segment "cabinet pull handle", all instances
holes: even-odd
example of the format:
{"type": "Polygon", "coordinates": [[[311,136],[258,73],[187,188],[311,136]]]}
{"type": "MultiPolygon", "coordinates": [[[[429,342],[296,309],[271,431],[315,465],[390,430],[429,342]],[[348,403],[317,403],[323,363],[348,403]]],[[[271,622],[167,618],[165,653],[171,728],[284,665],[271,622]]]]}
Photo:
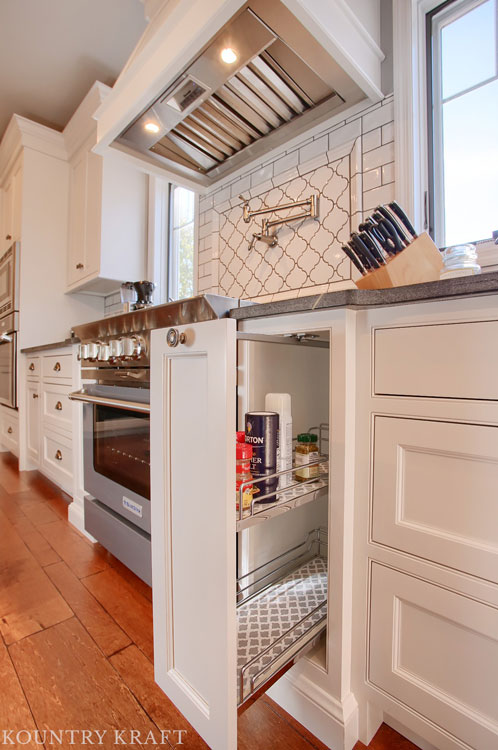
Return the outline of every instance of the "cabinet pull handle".
{"type": "Polygon", "coordinates": [[[57,403],[55,405],[55,410],[61,411],[62,409],[62,405],[61,401],[57,401],[57,403]]]}
{"type": "Polygon", "coordinates": [[[84,264],[80,262],[76,264],[76,269],[78,269],[79,270],[84,268],[84,264]]]}
{"type": "Polygon", "coordinates": [[[31,362],[28,369],[31,371],[34,371],[35,367],[34,363],[32,362],[31,362]]]}
{"type": "Polygon", "coordinates": [[[5,239],[7,240],[11,240],[12,239],[12,235],[11,234],[7,234],[5,239]]]}
{"type": "Polygon", "coordinates": [[[9,425],[7,432],[9,433],[7,434],[12,434],[13,430],[14,429],[10,426],[9,425]]]}
{"type": "Polygon", "coordinates": [[[32,395],[33,399],[36,399],[40,396],[36,393],[33,393],[32,395]]]}
{"type": "Polygon", "coordinates": [[[53,368],[53,369],[55,372],[59,372],[61,369],[61,367],[60,362],[56,362],[53,368]]]}
{"type": "Polygon", "coordinates": [[[63,460],[62,459],[62,454],[60,450],[58,449],[55,454],[55,459],[59,461],[63,460]]]}

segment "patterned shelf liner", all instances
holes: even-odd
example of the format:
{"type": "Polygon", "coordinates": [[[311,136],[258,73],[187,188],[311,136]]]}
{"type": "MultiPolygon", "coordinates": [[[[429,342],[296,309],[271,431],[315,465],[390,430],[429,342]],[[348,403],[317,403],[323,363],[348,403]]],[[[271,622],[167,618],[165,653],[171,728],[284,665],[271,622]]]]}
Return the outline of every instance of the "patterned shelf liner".
{"type": "Polygon", "coordinates": [[[278,657],[277,666],[265,675],[266,679],[286,662],[284,651],[291,653],[293,645],[300,648],[306,642],[304,638],[297,645],[296,641],[307,632],[317,634],[322,628],[316,628],[326,613],[327,595],[327,559],[318,556],[302,565],[272,586],[246,603],[240,605],[237,611],[238,623],[238,658],[237,662],[238,706],[259,686],[258,681],[251,688],[251,678],[278,657]],[[241,697],[241,671],[243,667],[287,632],[286,636],[259,659],[255,660],[244,673],[243,693],[241,697]]]}

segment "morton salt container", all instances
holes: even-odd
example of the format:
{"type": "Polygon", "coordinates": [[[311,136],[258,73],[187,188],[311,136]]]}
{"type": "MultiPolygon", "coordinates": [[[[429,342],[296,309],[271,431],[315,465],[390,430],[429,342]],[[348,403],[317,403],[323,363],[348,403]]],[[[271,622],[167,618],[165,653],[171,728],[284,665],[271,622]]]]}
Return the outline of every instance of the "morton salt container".
{"type": "MultiPolygon", "coordinates": [[[[256,479],[274,474],[277,470],[277,456],[279,441],[279,416],[276,412],[264,411],[252,411],[245,414],[245,423],[246,443],[253,446],[253,455],[251,461],[251,475],[256,479]]],[[[278,485],[278,477],[255,483],[260,490],[259,497],[274,493],[278,485]]],[[[275,502],[275,496],[266,498],[266,502],[275,502]]]]}

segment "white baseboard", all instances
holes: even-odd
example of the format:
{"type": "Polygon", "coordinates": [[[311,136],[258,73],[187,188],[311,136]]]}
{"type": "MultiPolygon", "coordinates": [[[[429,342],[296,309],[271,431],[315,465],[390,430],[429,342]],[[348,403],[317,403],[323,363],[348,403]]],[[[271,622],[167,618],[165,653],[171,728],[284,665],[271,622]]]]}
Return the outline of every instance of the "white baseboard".
{"type": "Polygon", "coordinates": [[[351,692],[343,702],[338,701],[315,683],[302,674],[294,675],[291,669],[266,692],[270,697],[324,743],[330,750],[352,750],[358,739],[358,706],[354,696],[351,692]]]}
{"type": "Polygon", "coordinates": [[[68,508],[68,520],[75,528],[93,543],[97,543],[97,540],[85,530],[84,523],[84,509],[82,500],[73,499],[68,508]]]}

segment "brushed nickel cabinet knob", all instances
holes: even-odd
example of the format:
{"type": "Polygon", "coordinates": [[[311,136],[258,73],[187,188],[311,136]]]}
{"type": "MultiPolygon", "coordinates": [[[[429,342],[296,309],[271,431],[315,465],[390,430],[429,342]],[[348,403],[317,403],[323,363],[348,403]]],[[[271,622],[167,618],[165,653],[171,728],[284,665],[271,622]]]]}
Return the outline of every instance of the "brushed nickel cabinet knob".
{"type": "Polygon", "coordinates": [[[167,334],[167,342],[168,346],[172,347],[176,347],[179,343],[184,344],[186,340],[186,336],[184,332],[180,333],[177,329],[170,328],[167,334]]]}

